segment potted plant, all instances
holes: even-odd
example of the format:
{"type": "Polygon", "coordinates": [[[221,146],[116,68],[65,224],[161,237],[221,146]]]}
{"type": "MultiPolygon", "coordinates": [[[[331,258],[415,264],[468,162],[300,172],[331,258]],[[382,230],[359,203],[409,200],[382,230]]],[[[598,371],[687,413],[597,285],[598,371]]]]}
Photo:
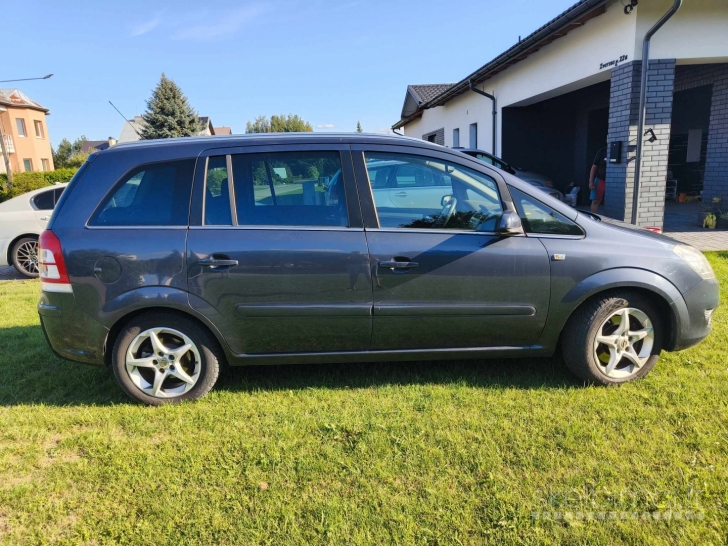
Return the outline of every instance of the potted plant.
{"type": "Polygon", "coordinates": [[[724,213],[720,208],[722,198],[714,197],[709,205],[705,206],[703,211],[699,212],[699,225],[705,228],[712,229],[716,229],[718,218],[724,213]]]}

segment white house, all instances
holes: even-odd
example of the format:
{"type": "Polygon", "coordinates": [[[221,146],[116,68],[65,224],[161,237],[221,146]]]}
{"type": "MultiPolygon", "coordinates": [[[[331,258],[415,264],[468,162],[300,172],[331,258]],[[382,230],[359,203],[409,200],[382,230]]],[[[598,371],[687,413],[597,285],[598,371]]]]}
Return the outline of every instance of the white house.
{"type": "MultiPolygon", "coordinates": [[[[563,192],[572,183],[581,186],[582,204],[587,196],[588,174],[596,151],[608,144],[606,214],[628,221],[631,213],[643,37],[648,29],[674,4],[674,0],[582,0],[474,72],[453,84],[408,85],[400,120],[392,127],[412,136],[443,144],[491,151],[515,166],[547,174],[563,192]],[[474,88],[493,96],[495,101],[476,92],[474,88]]],[[[638,218],[639,225],[662,226],[666,178],[677,180],[679,192],[703,191],[705,200],[718,196],[728,200],[728,0],[684,0],[680,10],[652,37],[645,129],[652,129],[656,138],[644,140],[638,218]]]]}

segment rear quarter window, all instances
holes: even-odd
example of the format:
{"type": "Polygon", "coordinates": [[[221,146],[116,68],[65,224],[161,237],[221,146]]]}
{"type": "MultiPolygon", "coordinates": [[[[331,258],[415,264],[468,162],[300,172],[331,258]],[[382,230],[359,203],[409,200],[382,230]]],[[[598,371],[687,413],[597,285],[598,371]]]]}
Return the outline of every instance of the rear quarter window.
{"type": "Polygon", "coordinates": [[[141,165],[125,175],[106,197],[89,222],[93,226],[188,226],[189,206],[195,159],[182,160],[141,165]]]}

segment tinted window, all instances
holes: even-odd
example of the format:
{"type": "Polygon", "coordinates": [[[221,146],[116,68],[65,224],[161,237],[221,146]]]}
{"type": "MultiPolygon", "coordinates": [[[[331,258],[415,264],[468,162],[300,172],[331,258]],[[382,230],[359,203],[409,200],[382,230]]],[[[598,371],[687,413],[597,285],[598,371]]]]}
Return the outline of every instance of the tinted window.
{"type": "Polygon", "coordinates": [[[100,210],[91,221],[90,225],[125,226],[183,226],[188,224],[189,202],[195,159],[143,165],[133,170],[118,183],[102,204],[100,210]]]}
{"type": "Polygon", "coordinates": [[[53,210],[55,203],[54,190],[50,190],[38,194],[33,198],[33,202],[37,209],[42,210],[53,210]]]}
{"type": "Polygon", "coordinates": [[[564,216],[533,198],[510,186],[510,192],[522,221],[526,233],[542,234],[565,235],[570,235],[583,236],[583,231],[579,227],[564,216]]]}
{"type": "Polygon", "coordinates": [[[62,187],[54,190],[54,200],[55,204],[58,204],[65,188],[66,187],[62,187]]]}
{"type": "Polygon", "coordinates": [[[372,191],[379,220],[380,227],[450,229],[485,231],[494,231],[503,209],[496,182],[486,175],[456,164],[424,156],[391,153],[367,152],[365,156],[368,173],[375,176],[372,191]],[[380,170],[385,169],[395,169],[394,182],[391,187],[379,185],[380,170]]]}
{"type": "Polygon", "coordinates": [[[232,155],[232,161],[238,225],[311,226],[348,226],[348,221],[341,168],[340,154],[336,152],[317,151],[313,152],[290,152],[232,155]]]}
{"type": "Polygon", "coordinates": [[[232,216],[230,196],[230,190],[228,182],[227,160],[226,156],[216,156],[208,158],[206,176],[205,203],[205,225],[232,225],[232,216]]]}

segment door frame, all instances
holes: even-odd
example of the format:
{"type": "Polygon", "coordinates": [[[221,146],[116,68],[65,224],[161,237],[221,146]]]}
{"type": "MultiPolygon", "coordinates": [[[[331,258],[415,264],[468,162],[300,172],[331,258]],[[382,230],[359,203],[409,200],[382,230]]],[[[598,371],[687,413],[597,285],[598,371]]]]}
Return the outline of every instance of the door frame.
{"type": "MultiPolygon", "coordinates": [[[[335,226],[278,226],[238,225],[237,216],[233,211],[233,226],[209,226],[214,228],[253,229],[308,230],[338,230],[360,229],[364,227],[350,148],[349,144],[313,144],[271,145],[260,145],[206,148],[198,156],[193,180],[192,197],[190,203],[190,227],[204,228],[203,216],[204,210],[204,200],[208,158],[215,156],[228,156],[245,154],[287,152],[326,151],[339,152],[341,165],[344,192],[349,223],[349,227],[335,226]]],[[[231,208],[235,209],[236,205],[234,197],[234,182],[230,162],[228,161],[229,188],[231,193],[231,208]]]]}
{"type": "MultiPolygon", "coordinates": [[[[384,228],[380,227],[372,190],[367,171],[364,156],[364,152],[374,152],[397,153],[428,157],[453,163],[473,170],[489,177],[495,181],[500,195],[503,211],[510,211],[517,212],[506,183],[501,174],[480,161],[466,156],[460,157],[448,152],[403,145],[357,144],[351,146],[351,153],[362,215],[364,228],[370,230],[413,232],[423,232],[430,233],[439,232],[450,233],[497,234],[493,232],[475,232],[468,230],[457,230],[447,229],[443,230],[400,228],[384,228]]],[[[512,237],[525,237],[524,233],[512,237]]]]}

